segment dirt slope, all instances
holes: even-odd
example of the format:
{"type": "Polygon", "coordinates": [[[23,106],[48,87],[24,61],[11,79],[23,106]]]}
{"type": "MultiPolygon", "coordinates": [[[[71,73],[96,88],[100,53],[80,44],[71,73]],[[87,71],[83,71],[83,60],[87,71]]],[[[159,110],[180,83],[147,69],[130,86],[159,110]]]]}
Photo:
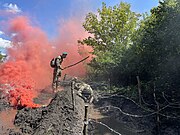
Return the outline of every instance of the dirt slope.
{"type": "MultiPolygon", "coordinates": [[[[75,94],[74,95],[75,102],[75,106],[74,110],[73,107],[72,96],[70,87],[65,87],[65,90],[56,93],[54,97],[48,106],[35,109],[33,109],[25,108],[19,111],[18,112],[15,119],[14,124],[20,128],[21,130],[21,134],[38,135],[81,135],[84,124],[83,125],[84,115],[84,101],[79,97],[75,94]]],[[[13,133],[16,134],[18,133],[13,133]]]]}

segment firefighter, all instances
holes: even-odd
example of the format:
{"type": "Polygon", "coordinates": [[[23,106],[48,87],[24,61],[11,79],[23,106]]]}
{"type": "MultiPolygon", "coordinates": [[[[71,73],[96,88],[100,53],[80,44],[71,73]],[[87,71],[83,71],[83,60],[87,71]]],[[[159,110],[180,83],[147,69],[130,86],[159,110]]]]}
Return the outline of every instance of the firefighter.
{"type": "Polygon", "coordinates": [[[74,87],[77,91],[78,97],[79,95],[82,99],[83,97],[83,99],[86,103],[90,103],[91,104],[94,98],[93,97],[93,91],[90,85],[89,85],[84,82],[79,80],[75,77],[73,80],[75,83],[74,82],[74,87]]]}
{"type": "Polygon", "coordinates": [[[67,52],[63,52],[62,55],[60,55],[54,59],[55,64],[54,67],[53,76],[53,80],[52,87],[54,92],[56,92],[58,88],[58,83],[60,76],[61,78],[61,73],[63,69],[61,66],[61,65],[63,61],[66,57],[67,56],[67,52]]]}

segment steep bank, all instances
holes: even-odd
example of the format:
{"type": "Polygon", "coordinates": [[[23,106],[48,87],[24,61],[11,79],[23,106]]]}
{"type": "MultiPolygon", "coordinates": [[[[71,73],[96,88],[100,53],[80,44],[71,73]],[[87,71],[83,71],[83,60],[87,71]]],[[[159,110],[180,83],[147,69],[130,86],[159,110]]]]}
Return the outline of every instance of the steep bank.
{"type": "Polygon", "coordinates": [[[66,87],[65,90],[57,92],[53,98],[48,106],[35,109],[33,109],[25,108],[19,111],[18,112],[15,118],[14,124],[20,128],[21,130],[21,134],[27,134],[32,135],[30,134],[39,135],[46,135],[44,134],[52,135],[56,134],[73,135],[81,135],[82,133],[83,128],[84,124],[83,125],[84,115],[84,101],[79,97],[75,94],[74,95],[75,106],[73,106],[72,95],[70,87],[66,87]]]}

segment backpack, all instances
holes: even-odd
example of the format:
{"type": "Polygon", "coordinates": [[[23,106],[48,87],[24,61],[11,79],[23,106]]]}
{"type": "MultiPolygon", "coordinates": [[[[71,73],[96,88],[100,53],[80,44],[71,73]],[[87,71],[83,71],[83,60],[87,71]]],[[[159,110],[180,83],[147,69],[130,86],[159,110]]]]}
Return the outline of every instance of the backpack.
{"type": "Polygon", "coordinates": [[[56,58],[53,58],[50,62],[50,66],[53,68],[55,68],[56,64],[56,58]]]}

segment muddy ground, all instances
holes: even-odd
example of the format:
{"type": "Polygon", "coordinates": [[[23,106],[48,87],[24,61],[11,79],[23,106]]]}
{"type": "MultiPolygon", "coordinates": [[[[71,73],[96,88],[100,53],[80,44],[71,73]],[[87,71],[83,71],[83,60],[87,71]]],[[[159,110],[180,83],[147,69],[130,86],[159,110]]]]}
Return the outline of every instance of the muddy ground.
{"type": "MultiPolygon", "coordinates": [[[[6,132],[0,132],[6,135],[82,135],[84,124],[84,101],[80,97],[75,94],[74,98],[75,106],[73,106],[71,89],[69,85],[66,85],[65,89],[54,94],[49,91],[43,90],[39,97],[33,101],[40,104],[45,104],[46,106],[34,109],[24,108],[18,111],[13,121],[14,126],[9,126],[9,129],[6,129],[6,132]]],[[[150,114],[138,106],[133,102],[122,96],[117,94],[109,96],[108,94],[95,92],[96,98],[93,103],[89,108],[89,114],[88,135],[117,135],[118,133],[124,135],[157,135],[154,131],[156,126],[156,115],[151,115],[147,117],[132,117],[122,113],[122,111],[128,114],[136,115],[141,116],[150,114]],[[109,107],[114,106],[118,108],[109,107]],[[122,109],[120,110],[116,108],[122,109]]],[[[180,135],[180,124],[178,120],[174,120],[169,124],[165,124],[161,125],[161,135],[180,135]]],[[[11,110],[9,105],[4,99],[0,99],[0,111],[11,110]]]]}
{"type": "MultiPolygon", "coordinates": [[[[157,126],[156,123],[156,114],[145,110],[147,108],[143,108],[139,106],[134,101],[129,99],[122,95],[117,93],[112,96],[114,94],[102,94],[99,99],[94,105],[94,110],[97,110],[98,114],[97,114],[98,122],[94,122],[92,122],[93,124],[93,128],[94,128],[92,132],[96,135],[96,134],[101,135],[115,135],[119,134],[126,135],[158,135],[156,131],[157,126]],[[107,126],[109,126],[105,128],[101,123],[99,125],[98,121],[99,122],[101,122],[107,126]]],[[[176,118],[176,119],[169,118],[169,119],[166,118],[167,123],[165,123],[161,121],[160,126],[160,131],[159,135],[180,135],[180,119],[176,118]]],[[[159,120],[165,120],[164,116],[159,118],[162,118],[159,120]]]]}
{"type": "Polygon", "coordinates": [[[73,105],[72,96],[71,92],[70,87],[66,87],[65,90],[57,92],[54,96],[49,105],[48,106],[35,109],[31,109],[25,108],[19,111],[18,112],[15,118],[14,124],[20,128],[21,132],[21,134],[26,134],[32,135],[30,134],[37,135],[47,135],[45,134],[52,135],[81,135],[82,133],[83,128],[84,112],[84,102],[80,97],[76,96],[74,96],[75,104],[75,106],[73,105]]]}
{"type": "Polygon", "coordinates": [[[1,91],[0,94],[0,112],[4,110],[6,110],[10,108],[10,106],[6,99],[3,97],[1,91]]]}

